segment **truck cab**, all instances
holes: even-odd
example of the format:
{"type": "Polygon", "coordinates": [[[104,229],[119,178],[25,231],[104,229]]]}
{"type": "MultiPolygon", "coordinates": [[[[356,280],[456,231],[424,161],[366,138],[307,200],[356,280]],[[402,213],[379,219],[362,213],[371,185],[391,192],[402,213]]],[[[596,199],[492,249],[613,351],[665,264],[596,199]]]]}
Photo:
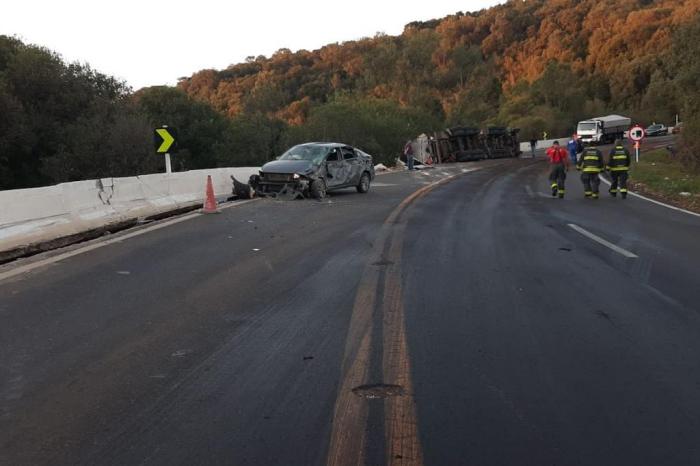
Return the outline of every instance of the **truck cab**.
{"type": "Polygon", "coordinates": [[[586,120],[578,123],[577,129],[576,133],[583,143],[588,144],[595,144],[601,142],[603,135],[603,131],[602,122],[599,120],[586,120]]]}
{"type": "Polygon", "coordinates": [[[631,118],[618,115],[607,115],[607,116],[592,118],[594,119],[580,121],[577,126],[577,134],[583,143],[588,144],[596,144],[613,142],[616,139],[623,138],[625,132],[631,124],[631,118]]]}

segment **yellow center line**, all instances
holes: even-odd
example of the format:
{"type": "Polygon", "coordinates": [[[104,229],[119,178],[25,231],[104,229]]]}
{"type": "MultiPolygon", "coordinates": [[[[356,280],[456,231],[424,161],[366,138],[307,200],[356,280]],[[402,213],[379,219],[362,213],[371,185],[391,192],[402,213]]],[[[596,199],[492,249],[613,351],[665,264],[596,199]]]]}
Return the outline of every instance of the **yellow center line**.
{"type": "Polygon", "coordinates": [[[362,279],[356,297],[350,327],[346,341],[345,354],[341,371],[344,376],[335,404],[332,431],[327,462],[328,466],[364,465],[366,428],[369,409],[366,401],[355,395],[352,389],[365,383],[368,377],[370,363],[371,325],[371,314],[375,306],[376,284],[377,277],[373,277],[372,270],[367,270],[362,279]]]}
{"type": "Polygon", "coordinates": [[[385,400],[385,436],[387,452],[387,464],[393,466],[418,466],[423,464],[423,455],[418,433],[417,417],[406,334],[404,309],[402,297],[401,274],[401,256],[406,223],[399,225],[394,234],[389,254],[393,264],[389,265],[385,275],[384,295],[383,304],[384,309],[383,362],[384,383],[401,386],[404,391],[404,396],[390,397],[385,400]]]}
{"type": "Polygon", "coordinates": [[[405,320],[401,282],[401,257],[406,223],[400,221],[401,215],[411,204],[437,187],[465,174],[459,173],[421,188],[403,200],[391,213],[384,222],[360,281],[352,313],[341,370],[342,378],[334,409],[334,417],[327,462],[328,466],[364,465],[369,408],[367,400],[352,393],[352,389],[368,383],[371,350],[374,338],[382,338],[383,353],[382,358],[383,383],[402,386],[404,395],[387,397],[384,402],[386,456],[388,466],[423,466],[423,456],[418,433],[418,426],[405,327],[405,320]],[[382,313],[383,335],[372,335],[372,318],[375,311],[382,313]],[[377,301],[376,294],[383,279],[384,291],[381,301],[377,301]],[[375,264],[380,261],[387,265],[383,275],[375,264]]]}

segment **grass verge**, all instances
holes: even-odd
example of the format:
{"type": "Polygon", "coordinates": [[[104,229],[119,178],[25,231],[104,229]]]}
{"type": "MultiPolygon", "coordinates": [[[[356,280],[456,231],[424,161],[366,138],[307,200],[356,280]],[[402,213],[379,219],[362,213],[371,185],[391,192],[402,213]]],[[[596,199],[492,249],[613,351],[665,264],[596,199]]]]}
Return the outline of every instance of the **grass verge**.
{"type": "Polygon", "coordinates": [[[641,153],[639,163],[632,162],[629,186],[632,190],[648,196],[688,210],[700,212],[700,174],[687,172],[679,161],[671,156],[664,148],[641,153]]]}

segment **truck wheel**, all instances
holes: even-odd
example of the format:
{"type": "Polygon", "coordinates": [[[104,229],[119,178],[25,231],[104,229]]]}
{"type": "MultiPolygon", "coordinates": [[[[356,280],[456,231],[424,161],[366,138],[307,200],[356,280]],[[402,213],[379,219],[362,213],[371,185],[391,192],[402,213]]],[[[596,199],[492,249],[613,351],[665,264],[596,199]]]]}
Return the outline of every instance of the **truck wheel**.
{"type": "Polygon", "coordinates": [[[371,182],[369,174],[366,172],[364,172],[361,177],[356,189],[358,193],[366,193],[369,191],[371,182]]]}
{"type": "Polygon", "coordinates": [[[309,189],[311,194],[314,198],[319,200],[323,199],[326,195],[326,187],[324,179],[318,178],[320,179],[313,180],[311,184],[309,189]]]}

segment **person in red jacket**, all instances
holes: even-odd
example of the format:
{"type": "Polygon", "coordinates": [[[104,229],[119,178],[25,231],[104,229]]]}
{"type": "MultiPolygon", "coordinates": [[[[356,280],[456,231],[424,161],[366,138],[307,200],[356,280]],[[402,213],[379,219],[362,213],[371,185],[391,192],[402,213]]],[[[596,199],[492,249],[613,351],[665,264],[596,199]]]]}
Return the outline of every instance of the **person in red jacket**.
{"type": "Polygon", "coordinates": [[[551,168],[549,177],[552,197],[556,197],[563,198],[565,193],[565,187],[566,173],[569,167],[569,158],[566,150],[560,146],[558,141],[554,141],[553,146],[549,148],[546,152],[551,168]]]}

